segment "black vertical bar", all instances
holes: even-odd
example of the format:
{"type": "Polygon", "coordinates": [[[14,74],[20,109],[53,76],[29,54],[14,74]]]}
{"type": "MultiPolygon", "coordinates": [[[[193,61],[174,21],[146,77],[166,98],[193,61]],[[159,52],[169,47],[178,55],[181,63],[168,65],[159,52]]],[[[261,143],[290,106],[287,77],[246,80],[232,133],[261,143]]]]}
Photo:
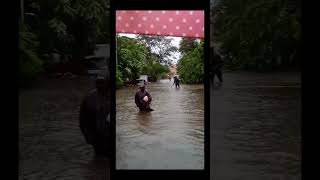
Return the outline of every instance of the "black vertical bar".
{"type": "Polygon", "coordinates": [[[205,139],[205,147],[204,145],[205,153],[205,175],[206,177],[210,177],[210,85],[209,68],[210,48],[210,5],[209,7],[210,2],[211,1],[207,0],[208,6],[205,7],[205,15],[204,19],[205,25],[204,23],[205,31],[205,36],[204,40],[205,42],[204,53],[205,57],[204,62],[205,82],[204,80],[205,92],[205,119],[204,123],[205,133],[204,137],[205,139]]]}
{"type": "Polygon", "coordinates": [[[115,11],[114,0],[110,0],[110,29],[110,60],[111,69],[110,67],[111,87],[111,96],[110,100],[111,110],[110,109],[111,114],[110,118],[111,122],[111,132],[113,141],[112,142],[113,151],[112,152],[110,167],[110,178],[113,179],[115,171],[116,157],[116,45],[116,36],[115,29],[116,31],[115,11]]]}

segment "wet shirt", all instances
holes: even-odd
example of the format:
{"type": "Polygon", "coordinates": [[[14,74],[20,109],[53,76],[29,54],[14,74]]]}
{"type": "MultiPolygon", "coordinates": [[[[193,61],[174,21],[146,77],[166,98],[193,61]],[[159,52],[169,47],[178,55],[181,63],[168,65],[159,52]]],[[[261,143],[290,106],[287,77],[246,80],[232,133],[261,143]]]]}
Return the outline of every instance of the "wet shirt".
{"type": "Polygon", "coordinates": [[[180,81],[177,77],[174,82],[176,83],[174,84],[179,84],[180,81]]]}
{"type": "Polygon", "coordinates": [[[149,107],[149,106],[152,100],[152,97],[150,95],[147,91],[140,91],[140,90],[136,92],[135,97],[135,102],[137,106],[138,107],[143,110],[144,109],[150,108],[149,107]],[[148,101],[146,102],[142,99],[146,96],[148,97],[148,101]]]}

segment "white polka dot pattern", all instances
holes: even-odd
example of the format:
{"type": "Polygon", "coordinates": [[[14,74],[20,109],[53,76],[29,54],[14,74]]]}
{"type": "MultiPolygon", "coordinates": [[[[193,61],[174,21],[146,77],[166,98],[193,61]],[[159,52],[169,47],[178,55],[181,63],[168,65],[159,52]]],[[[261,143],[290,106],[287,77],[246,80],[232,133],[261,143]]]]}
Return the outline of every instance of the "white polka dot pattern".
{"type": "Polygon", "coordinates": [[[185,37],[200,38],[204,38],[204,11],[189,11],[185,10],[175,11],[170,10],[162,11],[137,11],[128,10],[124,11],[116,11],[116,33],[125,33],[144,34],[155,35],[185,37]]]}

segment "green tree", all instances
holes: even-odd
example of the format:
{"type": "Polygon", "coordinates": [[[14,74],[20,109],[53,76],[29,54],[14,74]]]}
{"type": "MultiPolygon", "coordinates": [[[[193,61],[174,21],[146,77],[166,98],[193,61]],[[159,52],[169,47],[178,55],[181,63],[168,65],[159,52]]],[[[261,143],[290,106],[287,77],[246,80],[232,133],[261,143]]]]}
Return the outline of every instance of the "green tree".
{"type": "Polygon", "coordinates": [[[122,84],[124,80],[125,81],[129,81],[137,79],[142,74],[148,75],[150,81],[156,81],[160,78],[166,74],[170,73],[168,66],[164,65],[160,63],[160,57],[158,54],[150,52],[148,49],[147,44],[139,39],[131,38],[123,36],[121,37],[117,37],[117,53],[118,63],[117,67],[118,69],[117,74],[117,87],[121,87],[118,84],[122,84]]]}
{"type": "Polygon", "coordinates": [[[182,39],[179,44],[180,44],[179,47],[179,52],[183,55],[187,54],[195,49],[198,45],[197,41],[195,39],[189,38],[182,38],[182,39]]]}
{"type": "Polygon", "coordinates": [[[121,88],[124,84],[124,83],[123,79],[122,74],[119,70],[119,68],[116,68],[116,87],[117,89],[121,88]]]}
{"type": "Polygon", "coordinates": [[[204,43],[202,40],[199,45],[191,51],[188,53],[183,55],[183,57],[178,61],[177,68],[178,73],[182,81],[183,82],[189,84],[202,83],[204,79],[204,61],[203,57],[204,53],[204,43]]]}
{"type": "Polygon", "coordinates": [[[34,67],[40,67],[45,70],[49,66],[57,62],[52,61],[51,54],[56,53],[62,56],[66,56],[71,55],[75,63],[80,63],[84,56],[91,53],[94,49],[96,42],[102,42],[107,43],[109,39],[109,19],[108,21],[109,0],[55,0],[47,1],[43,0],[39,1],[33,0],[24,0],[21,5],[22,6],[20,20],[24,27],[21,27],[20,32],[20,52],[22,53],[20,59],[20,72],[35,72],[34,67]],[[33,54],[34,60],[37,56],[37,60],[31,61],[23,58],[31,57],[25,53],[28,51],[33,54]],[[26,41],[37,46],[24,45],[26,41]],[[28,65],[24,63],[28,61],[28,65]]]}
{"type": "Polygon", "coordinates": [[[160,63],[168,65],[171,65],[172,63],[171,57],[178,49],[172,44],[173,38],[169,38],[162,36],[155,36],[139,35],[138,38],[141,41],[145,43],[148,50],[148,59],[151,58],[151,53],[153,53],[157,54],[160,60],[160,63]]]}
{"type": "Polygon", "coordinates": [[[146,45],[134,39],[126,37],[117,37],[117,49],[118,67],[120,72],[122,73],[124,80],[134,80],[138,78],[141,73],[146,61],[147,50],[146,45]]]}
{"type": "MultiPolygon", "coordinates": [[[[38,15],[41,50],[41,54],[49,54],[53,51],[60,54],[71,54],[74,60],[82,60],[84,56],[91,53],[94,49],[96,42],[101,42],[105,41],[105,44],[109,39],[108,19],[109,15],[108,11],[109,9],[109,0],[55,0],[49,1],[41,0],[38,6],[40,10],[38,15]]],[[[33,3],[37,3],[36,1],[32,2],[33,3]]]]}
{"type": "Polygon", "coordinates": [[[231,67],[260,70],[276,69],[293,66],[299,64],[300,44],[300,24],[301,8],[300,1],[282,0],[258,0],[254,1],[242,0],[238,1],[232,0],[221,0],[212,8],[214,19],[214,29],[215,40],[221,44],[221,52],[226,58],[226,63],[231,67]]]}
{"type": "Polygon", "coordinates": [[[23,24],[20,25],[19,36],[19,84],[23,86],[27,85],[30,81],[34,79],[39,73],[43,71],[43,64],[41,60],[39,58],[37,54],[38,43],[36,35],[30,31],[30,29],[27,25],[23,24]]]}
{"type": "Polygon", "coordinates": [[[161,64],[159,59],[158,56],[154,55],[153,55],[150,60],[148,60],[142,70],[142,73],[148,75],[148,76],[150,79],[150,81],[156,81],[162,77],[168,74],[170,71],[168,66],[164,65],[161,64]]]}

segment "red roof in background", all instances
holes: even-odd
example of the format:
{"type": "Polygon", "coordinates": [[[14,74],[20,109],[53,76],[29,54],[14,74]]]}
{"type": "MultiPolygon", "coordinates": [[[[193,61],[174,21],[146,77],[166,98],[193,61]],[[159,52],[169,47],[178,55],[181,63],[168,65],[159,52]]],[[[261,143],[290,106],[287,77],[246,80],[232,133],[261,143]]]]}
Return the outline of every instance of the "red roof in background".
{"type": "Polygon", "coordinates": [[[134,11],[132,10],[124,11],[116,11],[116,32],[119,33],[142,34],[147,35],[177,36],[178,37],[204,38],[204,11],[193,11],[185,10],[175,11],[171,10],[163,11],[134,11]]]}

